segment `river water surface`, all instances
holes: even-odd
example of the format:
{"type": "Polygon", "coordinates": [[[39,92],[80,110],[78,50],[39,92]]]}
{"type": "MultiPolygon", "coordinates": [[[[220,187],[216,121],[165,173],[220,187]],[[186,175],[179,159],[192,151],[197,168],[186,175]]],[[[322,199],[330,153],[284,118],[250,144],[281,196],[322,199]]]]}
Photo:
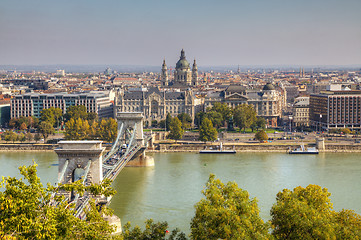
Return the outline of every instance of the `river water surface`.
{"type": "MultiPolygon", "coordinates": [[[[361,215],[361,153],[334,153],[314,155],[290,155],[283,153],[238,153],[234,155],[207,155],[191,153],[159,153],[151,155],[155,158],[155,167],[124,168],[112,185],[118,192],[113,198],[110,207],[114,209],[115,214],[121,218],[123,224],[129,221],[133,224],[142,226],[145,219],[152,218],[157,221],[168,221],[172,229],[178,226],[182,231],[189,232],[189,224],[194,214],[194,204],[202,198],[201,192],[211,172],[224,182],[235,181],[239,187],[249,192],[252,197],[257,197],[263,220],[270,220],[269,212],[271,207],[275,202],[276,194],[284,188],[292,189],[298,186],[305,187],[309,184],[316,184],[326,188],[332,193],[331,200],[334,205],[334,209],[339,210],[343,208],[352,209],[361,215]]],[[[58,170],[56,153],[50,152],[1,152],[0,157],[0,176],[19,176],[18,166],[31,164],[34,158],[38,165],[38,171],[43,183],[49,182],[55,184],[58,170]]]]}

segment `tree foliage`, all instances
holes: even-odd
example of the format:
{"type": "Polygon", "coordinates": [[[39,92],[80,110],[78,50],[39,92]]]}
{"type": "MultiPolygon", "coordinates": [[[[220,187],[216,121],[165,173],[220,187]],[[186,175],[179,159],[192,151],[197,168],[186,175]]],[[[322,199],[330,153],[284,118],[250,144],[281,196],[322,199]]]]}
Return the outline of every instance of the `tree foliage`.
{"type": "Polygon", "coordinates": [[[276,239],[357,239],[361,239],[361,216],[349,210],[344,210],[337,212],[332,210],[332,204],[330,200],[330,194],[327,189],[316,185],[310,185],[305,188],[301,187],[297,187],[292,191],[285,189],[277,194],[276,202],[271,209],[272,224],[274,229],[273,234],[276,239]]]}
{"type": "Polygon", "coordinates": [[[241,129],[243,128],[244,130],[252,125],[256,120],[256,116],[257,114],[252,105],[245,104],[241,104],[236,107],[234,111],[234,121],[239,128],[241,129]]]}
{"type": "Polygon", "coordinates": [[[160,222],[154,223],[155,222],[151,219],[150,219],[145,222],[146,224],[145,229],[143,232],[139,226],[137,226],[132,229],[131,230],[131,225],[129,221],[123,228],[122,236],[123,240],[135,240],[133,239],[142,240],[147,240],[151,239],[158,240],[166,240],[164,239],[173,240],[183,240],[187,239],[184,233],[179,231],[178,229],[174,229],[167,237],[169,231],[167,230],[168,226],[168,222],[160,222]]]}
{"type": "Polygon", "coordinates": [[[66,131],[65,132],[65,138],[68,140],[83,140],[88,139],[90,128],[88,121],[86,119],[84,120],[80,118],[76,119],[76,120],[72,118],[70,120],[66,122],[65,127],[66,131]]]}
{"type": "Polygon", "coordinates": [[[36,127],[38,123],[38,119],[34,117],[31,116],[27,117],[22,116],[18,118],[14,118],[10,119],[9,123],[9,127],[21,130],[27,130],[25,129],[36,127]]]}
{"type": "Polygon", "coordinates": [[[224,121],[221,113],[214,111],[209,111],[208,113],[207,111],[204,117],[203,116],[202,123],[204,118],[209,118],[207,119],[211,120],[213,126],[217,128],[219,128],[224,125],[224,121]]]}
{"type": "Polygon", "coordinates": [[[84,120],[88,119],[88,115],[86,107],[83,105],[79,105],[75,106],[70,106],[68,107],[64,116],[66,120],[70,120],[72,118],[76,119],[80,118],[84,120]]]}
{"type": "Polygon", "coordinates": [[[262,117],[257,117],[256,124],[256,130],[258,131],[259,128],[264,129],[265,129],[267,123],[265,119],[262,117]]]}
{"type": "Polygon", "coordinates": [[[205,188],[202,192],[205,198],[199,201],[195,206],[195,215],[191,222],[191,237],[194,239],[267,239],[271,237],[268,232],[269,226],[259,217],[259,210],[256,199],[250,199],[248,192],[239,188],[235,182],[230,182],[224,184],[212,174],[211,174],[205,188]]]}
{"type": "Polygon", "coordinates": [[[59,108],[58,108],[50,107],[52,108],[44,109],[41,112],[40,121],[43,122],[47,122],[51,124],[51,125],[56,127],[59,126],[60,120],[63,114],[62,110],[59,108]]]}
{"type": "Polygon", "coordinates": [[[104,119],[100,122],[99,127],[98,138],[108,142],[114,142],[117,136],[117,124],[116,120],[112,118],[108,118],[107,120],[104,119]]]}
{"type": "MultiPolygon", "coordinates": [[[[53,187],[49,183],[45,189],[37,176],[36,165],[26,167],[20,167],[20,172],[24,179],[17,179],[13,177],[3,177],[0,187],[5,189],[0,192],[0,207],[1,211],[0,218],[0,239],[8,239],[12,238],[17,239],[108,239],[110,234],[115,230],[102,218],[102,214],[111,214],[107,208],[99,209],[93,202],[86,212],[86,220],[82,220],[74,216],[74,205],[69,204],[65,201],[59,201],[56,206],[53,203],[52,194],[64,188],[60,187],[53,187]]],[[[110,187],[110,181],[87,187],[81,186],[86,191],[93,191],[93,189],[101,189],[91,193],[98,194],[109,194],[115,192],[110,187]]],[[[75,190],[80,185],[80,182],[71,184],[75,190]]],[[[59,197],[58,201],[64,198],[65,197],[59,197]]]]}
{"type": "Polygon", "coordinates": [[[192,119],[190,115],[186,113],[180,113],[182,114],[178,114],[177,117],[181,122],[182,123],[182,127],[183,129],[187,129],[191,128],[192,119]]]}
{"type": "Polygon", "coordinates": [[[169,130],[170,132],[168,136],[171,140],[172,139],[178,140],[182,138],[184,131],[182,128],[182,124],[180,120],[176,117],[174,119],[173,117],[170,123],[169,130]]]}
{"type": "Polygon", "coordinates": [[[65,127],[65,138],[68,140],[81,140],[100,139],[108,142],[112,142],[116,139],[117,135],[117,123],[115,119],[111,118],[107,119],[103,119],[99,122],[93,121],[89,124],[88,120],[79,118],[75,120],[75,119],[71,118],[70,120],[66,122],[65,127]]]}
{"type": "Polygon", "coordinates": [[[170,131],[170,127],[172,119],[172,118],[169,112],[166,117],[165,123],[166,129],[166,131],[170,131]]]}
{"type": "Polygon", "coordinates": [[[218,132],[217,131],[213,126],[212,122],[207,118],[205,117],[203,120],[199,130],[199,140],[206,142],[207,141],[214,141],[216,140],[218,136],[218,132]]]}
{"type": "Polygon", "coordinates": [[[52,134],[54,134],[55,130],[52,124],[46,121],[44,121],[40,123],[38,127],[38,131],[44,138],[44,142],[48,136],[52,134]]]}
{"type": "Polygon", "coordinates": [[[261,131],[258,131],[255,135],[256,140],[261,141],[269,140],[268,139],[268,137],[267,133],[263,130],[259,130],[261,131]]]}
{"type": "Polygon", "coordinates": [[[212,107],[213,108],[207,109],[207,113],[210,112],[215,112],[220,114],[221,124],[219,125],[215,125],[213,121],[212,121],[215,126],[219,127],[224,126],[227,121],[232,117],[233,113],[233,108],[229,107],[227,104],[218,102],[215,102],[212,107]]]}

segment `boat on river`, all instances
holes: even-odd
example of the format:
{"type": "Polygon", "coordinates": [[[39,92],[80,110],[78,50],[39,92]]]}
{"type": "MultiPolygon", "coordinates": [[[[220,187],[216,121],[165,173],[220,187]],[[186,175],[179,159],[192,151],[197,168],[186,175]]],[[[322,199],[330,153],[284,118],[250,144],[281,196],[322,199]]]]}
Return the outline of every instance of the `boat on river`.
{"type": "Polygon", "coordinates": [[[302,144],[300,147],[293,150],[291,150],[290,149],[289,154],[318,154],[319,152],[317,148],[316,147],[312,147],[304,148],[306,147],[302,144]]]}
{"type": "Polygon", "coordinates": [[[207,149],[199,151],[200,154],[234,154],[237,152],[234,150],[223,150],[223,146],[221,141],[219,148],[220,149],[208,149],[207,151],[207,149]]]}

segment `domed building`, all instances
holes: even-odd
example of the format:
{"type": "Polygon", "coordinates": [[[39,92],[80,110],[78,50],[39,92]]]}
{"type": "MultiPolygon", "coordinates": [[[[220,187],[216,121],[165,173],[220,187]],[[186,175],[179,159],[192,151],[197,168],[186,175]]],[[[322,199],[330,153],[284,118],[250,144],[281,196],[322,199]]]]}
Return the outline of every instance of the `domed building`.
{"type": "Polygon", "coordinates": [[[196,60],[194,60],[193,67],[191,71],[190,65],[185,56],[185,52],[182,48],[180,58],[176,64],[176,67],[174,73],[174,77],[173,82],[169,83],[167,70],[167,66],[164,59],[162,69],[162,80],[163,86],[175,85],[192,86],[197,86],[198,84],[198,71],[197,67],[196,60]]]}

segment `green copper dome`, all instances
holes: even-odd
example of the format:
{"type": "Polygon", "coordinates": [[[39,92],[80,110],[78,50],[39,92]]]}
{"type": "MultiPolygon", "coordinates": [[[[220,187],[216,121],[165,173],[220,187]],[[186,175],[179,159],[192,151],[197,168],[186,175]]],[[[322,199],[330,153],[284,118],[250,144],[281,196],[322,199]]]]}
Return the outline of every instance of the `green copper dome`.
{"type": "Polygon", "coordinates": [[[263,88],[263,90],[275,90],[275,88],[273,84],[269,83],[267,83],[263,88]]]}
{"type": "Polygon", "coordinates": [[[185,53],[183,49],[182,49],[180,58],[179,60],[176,64],[176,68],[179,69],[185,68],[189,68],[190,66],[189,62],[187,61],[185,57],[185,53]]]}

